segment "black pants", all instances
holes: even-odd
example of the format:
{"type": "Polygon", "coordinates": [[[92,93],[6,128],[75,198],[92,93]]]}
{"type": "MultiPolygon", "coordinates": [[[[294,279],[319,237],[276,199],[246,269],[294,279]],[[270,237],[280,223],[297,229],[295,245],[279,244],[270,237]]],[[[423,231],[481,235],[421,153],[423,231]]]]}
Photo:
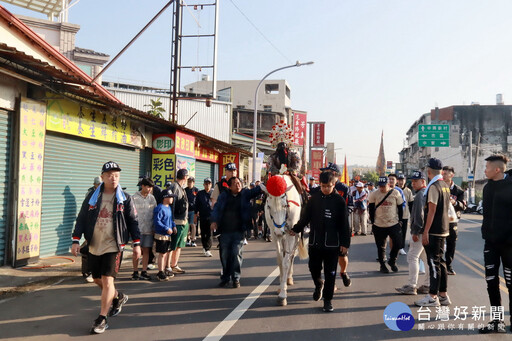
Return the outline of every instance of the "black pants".
{"type": "Polygon", "coordinates": [[[324,284],[323,295],[325,301],[329,301],[333,298],[338,260],[339,248],[326,249],[309,247],[309,269],[315,286],[320,286],[322,281],[321,276],[322,268],[323,266],[325,280],[324,284]]]}
{"type": "Polygon", "coordinates": [[[458,237],[458,233],[457,224],[455,223],[450,223],[449,226],[449,235],[446,239],[446,254],[445,252],[446,264],[447,268],[450,268],[454,257],[456,245],[456,242],[458,237]]]}
{"type": "Polygon", "coordinates": [[[199,222],[200,224],[201,236],[201,240],[203,247],[205,251],[209,251],[211,249],[212,245],[212,236],[210,228],[210,217],[204,218],[200,216],[199,222]]]}
{"type": "MultiPolygon", "coordinates": [[[[485,272],[487,284],[487,289],[491,305],[496,307],[501,306],[501,298],[499,284],[499,271],[500,263],[503,263],[503,268],[504,276],[509,296],[509,313],[512,312],[512,281],[511,277],[512,267],[512,245],[502,244],[498,244],[487,241],[485,241],[484,250],[484,254],[485,272]]],[[[511,324],[512,322],[512,316],[511,318],[511,324]]]]}
{"type": "Polygon", "coordinates": [[[392,241],[392,248],[390,253],[389,264],[395,264],[399,250],[402,248],[402,233],[401,228],[399,224],[389,227],[379,227],[374,224],[372,228],[377,249],[378,257],[380,263],[384,264],[385,253],[386,247],[386,240],[389,235],[392,241]]]}
{"type": "Polygon", "coordinates": [[[430,287],[429,294],[436,295],[440,292],[447,292],[447,270],[446,263],[443,257],[444,250],[444,246],[446,241],[446,237],[441,237],[429,235],[429,244],[426,246],[424,246],[426,252],[427,260],[429,268],[430,282],[430,287]]]}
{"type": "Polygon", "coordinates": [[[404,248],[406,244],[405,243],[407,231],[408,221],[408,219],[403,219],[401,220],[402,224],[401,228],[402,236],[402,248],[404,248]]]}

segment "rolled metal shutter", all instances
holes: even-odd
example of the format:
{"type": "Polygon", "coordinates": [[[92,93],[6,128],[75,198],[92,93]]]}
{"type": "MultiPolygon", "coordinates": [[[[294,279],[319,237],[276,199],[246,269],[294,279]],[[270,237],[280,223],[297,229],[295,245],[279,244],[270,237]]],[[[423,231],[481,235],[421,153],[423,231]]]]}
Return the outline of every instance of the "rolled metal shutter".
{"type": "Polygon", "coordinates": [[[208,177],[212,178],[212,180],[215,184],[214,178],[213,180],[214,172],[213,174],[214,169],[214,167],[213,169],[214,164],[205,162],[197,161],[196,162],[196,186],[200,189],[202,189],[202,185],[205,178],[208,177]]]}
{"type": "Polygon", "coordinates": [[[47,132],[46,138],[43,183],[40,257],[67,253],[71,244],[71,234],[74,227],[75,221],[88,190],[93,184],[94,177],[101,175],[101,166],[108,161],[116,161],[122,169],[121,173],[120,184],[128,193],[133,194],[138,190],[137,184],[139,174],[144,173],[146,152],[119,145],[75,137],[51,132],[47,132]]]}
{"type": "Polygon", "coordinates": [[[0,266],[4,264],[5,260],[5,253],[7,241],[6,239],[7,235],[8,196],[9,192],[10,164],[10,140],[12,123],[10,118],[13,117],[6,111],[0,110],[0,266]]]}

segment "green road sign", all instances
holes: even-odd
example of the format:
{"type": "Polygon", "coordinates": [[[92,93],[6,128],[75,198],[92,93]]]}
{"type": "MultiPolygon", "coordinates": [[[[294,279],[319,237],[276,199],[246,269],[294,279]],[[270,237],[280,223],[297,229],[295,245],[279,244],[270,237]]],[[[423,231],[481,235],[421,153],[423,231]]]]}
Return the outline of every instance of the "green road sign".
{"type": "Polygon", "coordinates": [[[418,136],[418,145],[421,147],[449,147],[449,125],[445,124],[433,124],[429,125],[419,125],[418,136]]]}

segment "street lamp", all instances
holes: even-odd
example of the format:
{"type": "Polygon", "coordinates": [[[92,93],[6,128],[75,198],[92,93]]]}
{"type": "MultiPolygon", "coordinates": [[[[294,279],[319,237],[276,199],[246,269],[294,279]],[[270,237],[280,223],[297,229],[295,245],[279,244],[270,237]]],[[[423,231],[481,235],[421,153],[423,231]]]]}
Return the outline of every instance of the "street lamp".
{"type": "Polygon", "coordinates": [[[261,85],[266,78],[275,72],[289,68],[295,67],[299,67],[305,65],[311,65],[315,62],[312,61],[304,63],[298,61],[294,64],[290,65],[284,67],[278,68],[270,72],[263,77],[260,81],[255,91],[254,107],[253,130],[253,159],[252,178],[254,183],[256,180],[256,156],[257,152],[256,147],[257,149],[257,121],[258,99],[258,92],[261,85]]]}

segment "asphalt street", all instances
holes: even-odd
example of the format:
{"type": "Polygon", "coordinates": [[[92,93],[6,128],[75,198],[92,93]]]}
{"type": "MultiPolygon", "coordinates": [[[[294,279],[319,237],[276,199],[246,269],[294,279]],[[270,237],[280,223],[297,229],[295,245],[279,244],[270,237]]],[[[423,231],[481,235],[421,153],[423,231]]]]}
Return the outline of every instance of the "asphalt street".
{"type": "MultiPolygon", "coordinates": [[[[274,246],[261,240],[251,241],[244,248],[244,262],[240,289],[218,288],[220,265],[217,251],[212,258],[203,257],[202,248],[185,248],[180,266],[188,272],[175,277],[168,282],[132,281],[130,265],[125,262],[116,282],[117,288],[130,296],[120,315],[108,319],[110,328],[102,335],[89,335],[90,328],[99,311],[99,289],[93,285],[85,283],[80,275],[43,289],[5,300],[0,303],[0,338],[12,340],[55,340],[78,339],[137,340],[280,340],[383,340],[419,338],[437,340],[441,337],[452,340],[483,339],[502,340],[509,339],[512,334],[486,336],[482,337],[475,331],[479,324],[488,320],[490,310],[483,273],[483,242],[480,235],[480,215],[465,215],[459,224],[459,238],[456,257],[453,265],[458,275],[449,277],[449,293],[452,303],[446,316],[437,316],[435,307],[429,314],[419,312],[413,302],[422,296],[398,296],[394,288],[407,283],[407,256],[399,256],[399,273],[379,274],[373,235],[357,236],[351,240],[349,272],[354,283],[347,289],[337,275],[338,290],[333,301],[335,312],[325,313],[321,310],[322,302],[314,302],[312,298],[313,286],[305,260],[296,259],[294,275],[295,285],[289,288],[288,306],[276,306],[278,284],[274,246]],[[386,326],[383,316],[385,308],[393,302],[402,302],[409,306],[416,323],[410,331],[393,331],[386,326]],[[476,307],[483,307],[486,317],[476,314],[476,307]],[[466,318],[459,312],[467,310],[466,318]]],[[[502,293],[507,325],[509,320],[508,303],[505,285],[502,281],[502,293]]]]}

